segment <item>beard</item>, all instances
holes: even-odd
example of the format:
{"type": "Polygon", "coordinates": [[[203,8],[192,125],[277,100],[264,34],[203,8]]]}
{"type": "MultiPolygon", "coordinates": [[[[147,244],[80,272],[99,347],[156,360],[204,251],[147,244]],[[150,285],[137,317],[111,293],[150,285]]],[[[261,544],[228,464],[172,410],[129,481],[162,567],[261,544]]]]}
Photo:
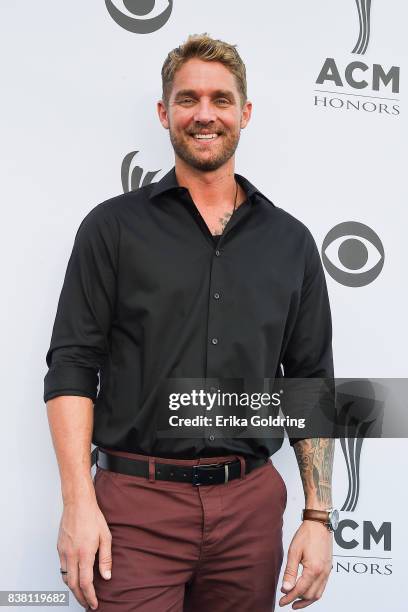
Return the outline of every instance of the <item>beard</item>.
{"type": "MultiPolygon", "coordinates": [[[[211,145],[214,151],[204,152],[194,148],[194,143],[191,138],[187,133],[177,134],[169,123],[169,133],[171,143],[176,154],[187,164],[198,170],[207,172],[216,170],[225,164],[234,154],[238,145],[240,137],[240,129],[237,133],[227,132],[229,133],[222,132],[218,138],[222,138],[221,146],[211,145]]],[[[196,127],[196,133],[201,128],[196,127]]],[[[206,125],[204,129],[209,129],[206,125]]]]}

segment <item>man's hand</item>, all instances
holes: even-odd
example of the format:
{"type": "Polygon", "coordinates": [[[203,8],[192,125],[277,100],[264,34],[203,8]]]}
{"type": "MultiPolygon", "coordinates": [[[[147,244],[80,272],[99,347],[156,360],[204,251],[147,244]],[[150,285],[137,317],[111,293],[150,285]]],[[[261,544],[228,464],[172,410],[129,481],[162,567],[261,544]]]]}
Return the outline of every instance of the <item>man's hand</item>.
{"type": "Polygon", "coordinates": [[[111,551],[111,543],[112,537],[105,519],[95,500],[89,497],[84,497],[79,500],[65,505],[60,524],[57,548],[59,555],[61,568],[68,571],[68,574],[62,574],[63,580],[74,594],[78,602],[85,608],[89,605],[92,609],[96,609],[98,604],[93,583],[93,567],[96,553],[99,549],[98,557],[100,574],[107,580],[111,577],[112,562],[111,551]]]}
{"type": "Polygon", "coordinates": [[[325,588],[332,566],[332,543],[333,535],[324,524],[316,521],[304,520],[294,535],[288,551],[288,557],[283,579],[282,592],[286,593],[279,601],[279,605],[283,606],[293,602],[292,609],[296,610],[306,607],[320,599],[325,588]],[[302,573],[297,580],[299,563],[304,567],[302,573]]]}

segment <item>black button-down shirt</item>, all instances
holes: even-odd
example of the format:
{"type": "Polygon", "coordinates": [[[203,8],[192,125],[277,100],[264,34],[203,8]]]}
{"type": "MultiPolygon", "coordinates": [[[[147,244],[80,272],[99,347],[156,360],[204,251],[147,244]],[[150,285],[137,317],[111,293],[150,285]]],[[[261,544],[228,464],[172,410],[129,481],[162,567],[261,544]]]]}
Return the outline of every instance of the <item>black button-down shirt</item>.
{"type": "MultiPolygon", "coordinates": [[[[143,454],[177,458],[189,458],[239,453],[248,456],[268,457],[281,447],[283,438],[219,438],[211,432],[201,438],[159,437],[156,429],[158,413],[169,408],[157,399],[158,384],[166,378],[227,379],[285,377],[333,377],[331,315],[324,273],[316,244],[308,228],[289,213],[276,206],[242,175],[234,174],[248,198],[233,213],[220,237],[213,237],[187,189],[178,185],[174,166],[160,181],[110,199],[95,206],[84,218],[78,229],[62,287],[46,362],[49,368],[44,380],[44,401],[60,395],[75,395],[88,397],[95,401],[93,443],[99,446],[143,454]]],[[[300,438],[290,438],[291,445],[300,438]]]]}

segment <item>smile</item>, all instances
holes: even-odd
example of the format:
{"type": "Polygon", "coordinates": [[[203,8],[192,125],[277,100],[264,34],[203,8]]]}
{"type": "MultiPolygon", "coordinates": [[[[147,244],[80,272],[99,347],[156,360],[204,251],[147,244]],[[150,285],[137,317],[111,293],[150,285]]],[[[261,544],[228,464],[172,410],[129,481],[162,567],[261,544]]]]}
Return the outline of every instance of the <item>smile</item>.
{"type": "Polygon", "coordinates": [[[196,134],[192,135],[192,138],[196,140],[198,140],[202,142],[211,142],[215,140],[219,137],[219,135],[214,133],[215,134],[206,134],[204,135],[200,134],[196,134]]]}

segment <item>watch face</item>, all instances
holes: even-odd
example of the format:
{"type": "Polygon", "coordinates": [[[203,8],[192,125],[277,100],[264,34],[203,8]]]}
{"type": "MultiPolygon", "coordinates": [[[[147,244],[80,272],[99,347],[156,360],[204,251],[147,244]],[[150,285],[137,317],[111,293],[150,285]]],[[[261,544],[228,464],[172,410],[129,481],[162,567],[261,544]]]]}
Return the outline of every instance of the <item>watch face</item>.
{"type": "Polygon", "coordinates": [[[330,522],[333,530],[336,530],[338,526],[339,522],[339,513],[337,509],[335,509],[330,512],[330,522]]]}

